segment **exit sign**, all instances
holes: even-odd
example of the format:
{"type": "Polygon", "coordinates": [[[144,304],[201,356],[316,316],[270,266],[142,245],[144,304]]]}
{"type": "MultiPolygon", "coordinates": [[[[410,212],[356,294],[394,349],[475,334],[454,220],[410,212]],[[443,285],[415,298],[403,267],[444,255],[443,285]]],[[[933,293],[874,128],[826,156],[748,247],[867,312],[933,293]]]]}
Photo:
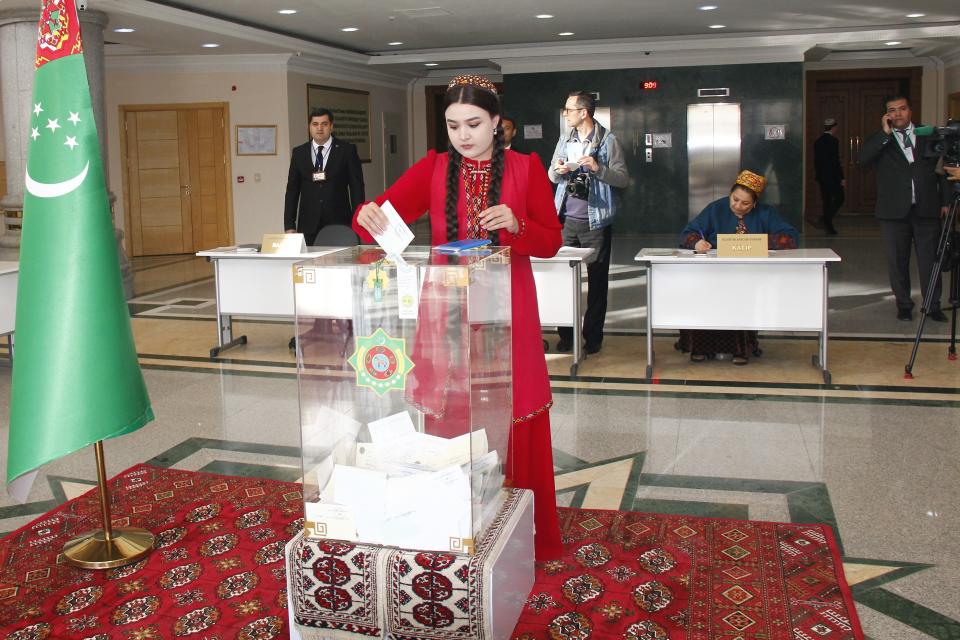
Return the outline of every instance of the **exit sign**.
{"type": "Polygon", "coordinates": [[[652,90],[658,88],[658,81],[651,80],[641,82],[641,88],[645,90],[652,90]]]}

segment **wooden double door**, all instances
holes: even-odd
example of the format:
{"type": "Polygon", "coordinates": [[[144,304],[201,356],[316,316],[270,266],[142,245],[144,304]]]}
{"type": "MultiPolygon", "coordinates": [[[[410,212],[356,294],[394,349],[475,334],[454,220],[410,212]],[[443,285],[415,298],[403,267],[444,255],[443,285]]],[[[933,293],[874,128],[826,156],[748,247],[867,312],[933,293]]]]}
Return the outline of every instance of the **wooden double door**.
{"type": "Polygon", "coordinates": [[[232,239],[232,215],[228,190],[228,142],[224,105],[184,106],[122,106],[126,225],[130,254],[136,256],[193,253],[199,250],[231,244],[232,239]]]}
{"type": "Polygon", "coordinates": [[[823,131],[823,120],[834,117],[838,122],[836,134],[840,142],[840,154],[846,180],[846,199],[842,211],[852,213],[873,213],[876,203],[876,175],[872,166],[860,166],[859,155],[864,140],[879,130],[887,96],[901,93],[910,97],[915,123],[920,116],[922,68],[911,68],[832,71],[811,71],[807,73],[806,170],[806,217],[815,218],[821,216],[822,206],[819,187],[815,180],[813,153],[813,144],[823,131]]]}

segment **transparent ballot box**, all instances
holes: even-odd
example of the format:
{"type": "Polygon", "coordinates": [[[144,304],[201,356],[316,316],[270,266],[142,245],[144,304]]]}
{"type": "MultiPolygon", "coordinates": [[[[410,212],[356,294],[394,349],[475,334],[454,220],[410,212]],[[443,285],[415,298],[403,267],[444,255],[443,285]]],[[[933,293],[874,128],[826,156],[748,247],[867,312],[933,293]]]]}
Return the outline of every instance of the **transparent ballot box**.
{"type": "Polygon", "coordinates": [[[511,363],[511,288],[509,248],[498,248],[448,255],[426,247],[411,247],[398,259],[388,258],[381,249],[363,246],[345,249],[294,265],[297,349],[305,520],[305,535],[424,550],[472,552],[475,541],[501,508],[512,412],[511,363]]]}

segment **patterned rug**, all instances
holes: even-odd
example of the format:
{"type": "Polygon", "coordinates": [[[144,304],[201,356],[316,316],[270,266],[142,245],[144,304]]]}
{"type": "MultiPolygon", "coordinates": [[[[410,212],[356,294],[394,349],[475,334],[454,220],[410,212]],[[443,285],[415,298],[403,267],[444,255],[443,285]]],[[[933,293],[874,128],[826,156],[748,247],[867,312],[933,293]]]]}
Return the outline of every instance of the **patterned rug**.
{"type": "Polygon", "coordinates": [[[595,510],[560,509],[561,531],[565,548],[564,558],[538,566],[536,583],[512,638],[516,640],[606,640],[860,640],[864,639],[831,530],[827,526],[700,518],[688,516],[595,510]]]}
{"type": "Polygon", "coordinates": [[[139,465],[110,480],[114,526],[142,526],[156,534],[156,550],[139,563],[107,571],[85,571],[64,563],[59,555],[65,541],[99,525],[99,504],[95,490],[69,502],[0,540],[0,638],[15,640],[58,638],[77,640],[144,640],[181,638],[261,640],[286,637],[287,619],[283,548],[302,527],[302,499],[299,485],[263,479],[232,477],[139,465]]]}
{"type": "MultiPolygon", "coordinates": [[[[71,501],[0,540],[0,638],[14,640],[64,638],[75,640],[145,640],[181,638],[265,640],[287,636],[284,544],[303,528],[300,485],[256,478],[242,478],[138,465],[110,480],[115,526],[142,526],[157,534],[156,551],[138,564],[107,571],[81,571],[61,561],[62,542],[98,525],[99,508],[95,491],[71,501]]],[[[727,520],[615,511],[560,509],[565,557],[538,567],[537,580],[513,636],[514,640],[822,640],[863,640],[831,530],[826,526],[727,520]]]]}

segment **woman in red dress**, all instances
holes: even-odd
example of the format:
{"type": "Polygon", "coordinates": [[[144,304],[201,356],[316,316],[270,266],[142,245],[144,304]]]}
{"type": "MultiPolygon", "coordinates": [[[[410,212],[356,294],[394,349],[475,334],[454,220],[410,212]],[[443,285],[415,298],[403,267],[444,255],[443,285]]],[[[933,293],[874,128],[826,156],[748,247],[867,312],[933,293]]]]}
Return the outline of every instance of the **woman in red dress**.
{"type": "Polygon", "coordinates": [[[556,559],[561,552],[556,503],[549,416],[552,399],[543,348],[535,286],[529,257],[553,257],[561,246],[561,229],[554,206],[552,189],[542,164],[536,154],[526,155],[504,149],[499,100],[493,83],[481,76],[459,76],[450,82],[444,104],[449,143],[448,153],[429,152],[374,202],[365,203],[356,212],[353,227],[367,243],[389,225],[379,205],[388,200],[408,224],[429,210],[433,245],[464,238],[490,238],[494,244],[511,247],[513,408],[513,417],[505,471],[512,486],[534,491],[536,560],[556,559]]]}

